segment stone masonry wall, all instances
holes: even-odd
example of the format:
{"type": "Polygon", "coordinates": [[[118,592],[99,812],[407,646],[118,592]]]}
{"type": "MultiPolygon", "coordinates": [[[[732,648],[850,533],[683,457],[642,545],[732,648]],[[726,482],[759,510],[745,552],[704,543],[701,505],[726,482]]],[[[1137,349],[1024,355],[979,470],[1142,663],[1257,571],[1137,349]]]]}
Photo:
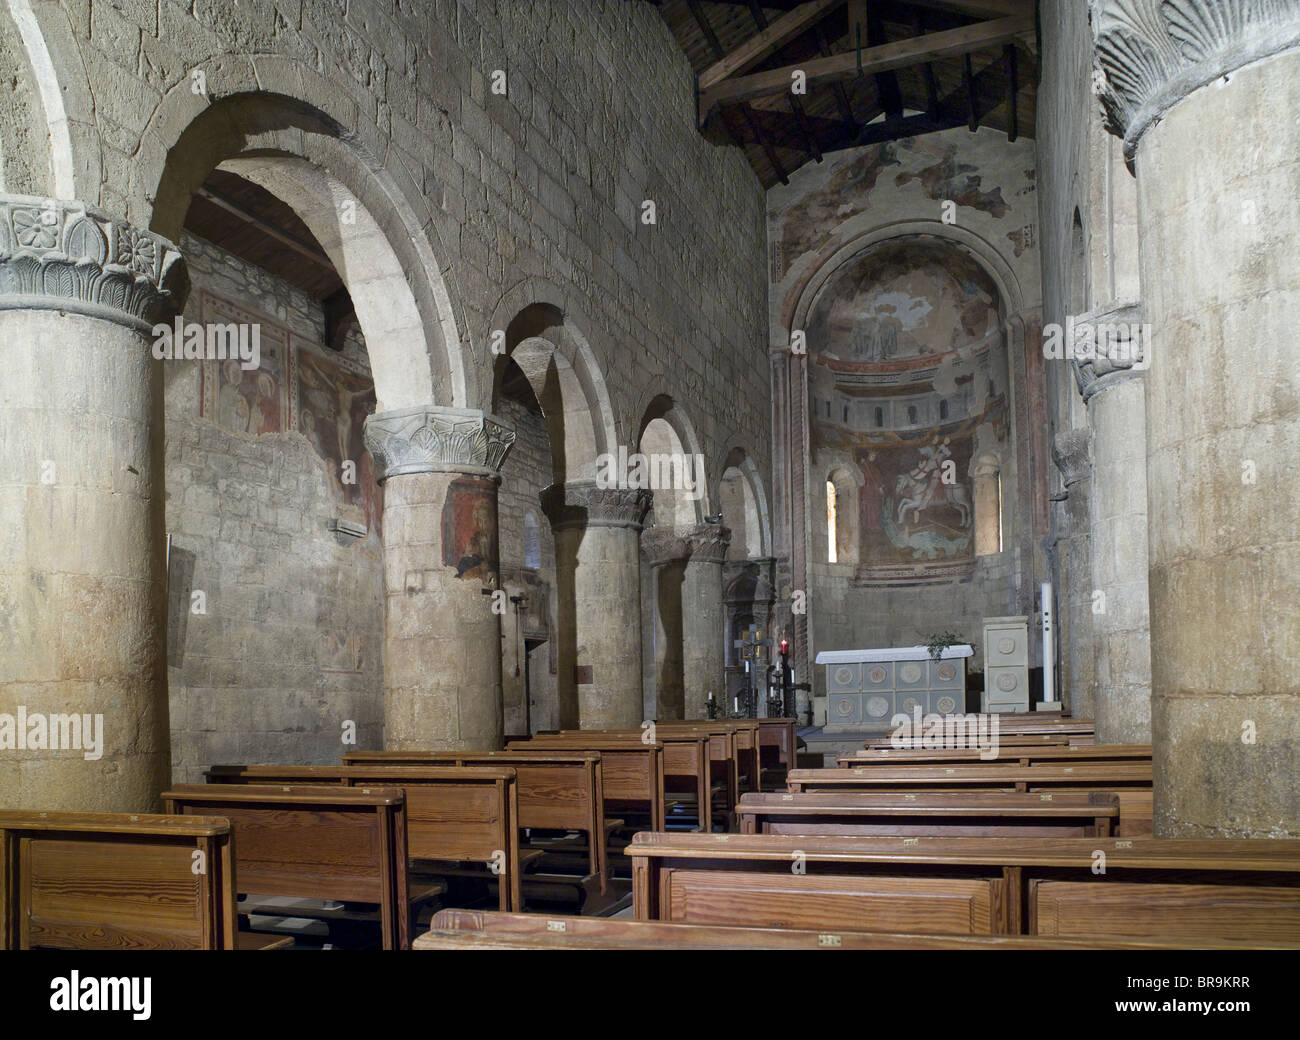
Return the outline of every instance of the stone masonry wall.
{"type": "MultiPolygon", "coordinates": [[[[199,362],[169,360],[165,365],[167,528],[172,537],[172,597],[186,607],[184,588],[203,593],[205,614],[171,610],[169,672],[174,783],[202,781],[202,771],[216,762],[338,764],[345,721],[355,722],[357,747],[382,747],[383,721],[382,666],[383,637],[382,548],[376,531],[360,539],[330,533],[325,524],[341,514],[322,460],[307,438],[296,432],[254,435],[228,430],[199,415],[199,362]]],[[[323,316],[317,303],[281,280],[189,234],[183,241],[195,287],[184,318],[198,321],[199,290],[208,289],[274,319],[318,343],[323,335],[323,316]]],[[[364,345],[354,340],[346,352],[364,359],[364,345]]]]}

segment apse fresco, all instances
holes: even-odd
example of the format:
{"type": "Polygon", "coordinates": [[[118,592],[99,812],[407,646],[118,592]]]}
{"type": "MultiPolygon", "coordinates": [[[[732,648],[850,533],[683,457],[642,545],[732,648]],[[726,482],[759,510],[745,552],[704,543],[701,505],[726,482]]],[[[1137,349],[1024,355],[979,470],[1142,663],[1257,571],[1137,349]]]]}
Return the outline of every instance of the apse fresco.
{"type": "Polygon", "coordinates": [[[946,244],[922,238],[881,246],[839,268],[819,294],[808,318],[809,379],[812,446],[821,461],[852,468],[858,488],[858,580],[871,583],[959,580],[972,572],[975,558],[974,515],[970,466],[978,443],[986,446],[1006,439],[1006,367],[998,292],[988,276],[971,258],[946,244]]]}

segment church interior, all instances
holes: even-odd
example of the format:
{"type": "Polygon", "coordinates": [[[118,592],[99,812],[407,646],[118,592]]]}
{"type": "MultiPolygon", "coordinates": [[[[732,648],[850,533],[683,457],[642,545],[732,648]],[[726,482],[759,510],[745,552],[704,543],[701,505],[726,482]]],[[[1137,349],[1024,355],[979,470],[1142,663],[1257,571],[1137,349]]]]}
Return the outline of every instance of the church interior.
{"type": "Polygon", "coordinates": [[[1300,0],[2,0],[0,21],[0,622],[0,950],[467,949],[1246,950],[1300,946],[1300,0]]]}

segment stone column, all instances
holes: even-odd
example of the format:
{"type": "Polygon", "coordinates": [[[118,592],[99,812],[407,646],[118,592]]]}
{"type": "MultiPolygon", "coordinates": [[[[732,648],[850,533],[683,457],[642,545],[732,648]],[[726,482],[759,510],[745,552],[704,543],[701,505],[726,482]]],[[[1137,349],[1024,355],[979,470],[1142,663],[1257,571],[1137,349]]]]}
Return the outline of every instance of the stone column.
{"type": "MultiPolygon", "coordinates": [[[[1119,352],[1127,356],[1076,360],[1075,365],[1092,432],[1091,550],[1093,595],[1094,713],[1098,743],[1111,744],[1151,742],[1150,679],[1151,666],[1148,585],[1146,446],[1146,415],[1142,365],[1132,352],[1119,352]]],[[[1138,305],[1114,305],[1076,318],[1074,323],[1115,328],[1141,325],[1138,305]]]]}
{"type": "Polygon", "coordinates": [[[154,323],[169,323],[182,307],[189,287],[183,259],[174,244],[81,203],[0,194],[0,444],[0,788],[0,805],[6,808],[135,812],[154,810],[170,776],[166,662],[166,557],[164,515],[162,374],[151,353],[154,323]]]}
{"type": "Polygon", "coordinates": [[[1156,835],[1213,837],[1300,835],[1295,779],[1300,733],[1300,370],[1300,255],[1295,248],[1300,226],[1300,0],[1257,0],[1251,4],[1204,0],[1093,0],[1093,28],[1103,102],[1135,168],[1138,186],[1144,321],[1151,326],[1146,382],[1150,608],[1156,835]]]}
{"type": "Polygon", "coordinates": [[[588,482],[549,486],[541,495],[542,505],[552,522],[556,544],[559,645],[556,658],[561,727],[602,728],[638,727],[643,720],[639,550],[639,536],[653,497],[649,490],[602,489],[588,482]]]}
{"type": "Polygon", "coordinates": [[[385,596],[385,747],[392,749],[484,750],[502,747],[501,613],[505,608],[499,582],[497,499],[500,467],[515,438],[515,432],[481,411],[427,406],[372,415],[365,424],[365,445],[377,464],[385,490],[383,521],[385,596]]]}
{"type": "Polygon", "coordinates": [[[649,561],[652,579],[654,673],[656,700],[656,719],[689,719],[686,709],[685,618],[689,611],[685,601],[685,580],[690,548],[687,538],[670,529],[651,528],[641,535],[641,549],[649,561]]]}
{"type": "MultiPolygon", "coordinates": [[[[1063,529],[1069,536],[1056,542],[1061,586],[1058,595],[1060,610],[1058,648],[1064,694],[1071,712],[1077,718],[1093,717],[1093,588],[1090,543],[1090,501],[1092,497],[1092,462],[1090,456],[1090,433],[1085,427],[1057,435],[1053,449],[1054,462],[1062,475],[1065,492],[1063,529]]],[[[1057,700],[1062,699],[1062,691],[1056,691],[1057,700]]]]}
{"type": "Polygon", "coordinates": [[[732,532],[724,526],[706,524],[695,527],[688,535],[690,557],[685,567],[682,591],[683,639],[683,659],[685,683],[685,717],[689,719],[707,719],[707,698],[711,691],[716,701],[725,702],[725,620],[723,608],[722,568],[732,532]]]}

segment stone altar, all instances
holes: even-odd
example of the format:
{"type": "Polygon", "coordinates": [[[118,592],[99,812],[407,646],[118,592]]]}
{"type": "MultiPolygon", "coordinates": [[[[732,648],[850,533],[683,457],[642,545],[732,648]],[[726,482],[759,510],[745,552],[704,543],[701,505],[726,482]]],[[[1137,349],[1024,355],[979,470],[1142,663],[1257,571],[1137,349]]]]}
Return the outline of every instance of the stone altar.
{"type": "Polygon", "coordinates": [[[965,659],[973,655],[970,644],[955,644],[944,649],[937,660],[922,646],[834,651],[821,651],[814,662],[826,666],[827,716],[824,731],[828,733],[888,730],[895,714],[912,715],[918,706],[923,715],[965,713],[966,673],[965,659]]]}

